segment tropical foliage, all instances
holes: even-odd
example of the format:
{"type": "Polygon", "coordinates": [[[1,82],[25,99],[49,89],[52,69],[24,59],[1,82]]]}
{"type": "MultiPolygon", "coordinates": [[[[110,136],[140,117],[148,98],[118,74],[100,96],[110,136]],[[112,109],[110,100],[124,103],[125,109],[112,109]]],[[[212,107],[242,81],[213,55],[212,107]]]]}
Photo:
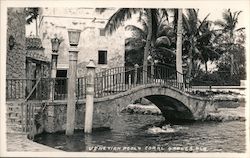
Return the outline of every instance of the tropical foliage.
{"type": "MultiPolygon", "coordinates": [[[[126,39],[126,62],[131,66],[136,63],[140,65],[147,65],[147,58],[150,54],[155,59],[163,63],[170,65],[175,65],[176,61],[176,50],[181,54],[184,65],[188,65],[187,70],[183,72],[187,74],[188,81],[195,80],[198,78],[211,78],[210,74],[219,79],[223,76],[222,72],[232,70],[232,65],[234,65],[234,74],[239,74],[244,77],[246,73],[242,73],[245,68],[245,56],[244,35],[243,28],[236,28],[241,11],[237,11],[232,13],[229,9],[223,12],[222,20],[218,20],[214,22],[208,20],[209,13],[204,19],[200,20],[198,15],[199,11],[198,9],[186,9],[182,15],[181,26],[178,23],[178,9],[165,9],[121,8],[116,11],[109,19],[105,29],[110,34],[123,24],[123,22],[131,18],[133,14],[139,14],[138,18],[139,26],[131,25],[126,26],[126,29],[132,31],[132,36],[126,39]],[[209,61],[217,64],[218,71],[212,72],[208,72],[208,63],[209,61]],[[237,62],[233,64],[228,64],[232,59],[232,53],[237,62]],[[181,33],[182,36],[178,42],[177,41],[177,35],[181,33]],[[169,13],[173,15],[171,23],[169,21],[169,13]],[[201,68],[202,64],[205,68],[205,73],[201,68]],[[179,52],[180,51],[177,47],[181,48],[182,52],[179,52]],[[215,30],[216,25],[219,29],[215,30]],[[179,33],[177,32],[177,28],[179,28],[179,33]]],[[[236,80],[239,80],[239,77],[230,75],[236,80]]],[[[105,7],[98,10],[101,12],[105,11],[105,7]]]]}
{"type": "MultiPolygon", "coordinates": [[[[158,11],[155,23],[156,25],[152,26],[152,31],[153,29],[155,33],[151,40],[150,54],[153,58],[153,59],[165,64],[172,66],[175,66],[175,52],[174,54],[175,46],[175,32],[174,32],[172,27],[166,24],[168,24],[167,18],[161,13],[159,12],[158,11]]],[[[141,25],[141,27],[133,25],[129,25],[125,26],[126,30],[130,30],[132,33],[132,37],[126,39],[126,53],[129,55],[127,56],[130,60],[128,65],[141,64],[143,59],[142,58],[138,60],[134,60],[134,53],[135,53],[141,57],[141,52],[143,52],[145,47],[146,43],[147,34],[149,29],[145,19],[146,15],[144,18],[140,18],[139,21],[141,25]]]]}
{"type": "Polygon", "coordinates": [[[209,13],[203,20],[199,20],[198,15],[199,10],[191,9],[187,9],[186,11],[186,15],[183,16],[184,37],[183,41],[183,45],[184,49],[183,50],[184,55],[187,54],[188,64],[188,70],[187,75],[190,80],[194,77],[197,76],[197,73],[193,68],[194,63],[198,64],[199,61],[203,64],[205,65],[205,70],[207,73],[207,63],[208,61],[212,61],[219,58],[220,56],[220,52],[215,46],[213,43],[213,39],[215,39],[215,34],[214,30],[211,29],[211,22],[206,19],[209,17],[209,13]]]}
{"type": "MultiPolygon", "coordinates": [[[[234,58],[238,56],[240,56],[240,51],[236,51],[239,49],[237,42],[236,44],[237,37],[236,35],[241,31],[245,29],[244,27],[238,28],[237,29],[237,24],[239,19],[239,15],[243,12],[239,11],[236,11],[232,13],[230,9],[228,9],[224,11],[222,15],[222,20],[219,20],[215,21],[215,24],[221,28],[217,30],[218,32],[219,37],[218,40],[218,46],[223,48],[225,52],[225,56],[230,59],[232,61],[236,60],[234,58]]],[[[238,67],[239,67],[238,63],[240,62],[229,62],[230,64],[230,72],[231,76],[234,74],[239,74],[238,67]]]]}

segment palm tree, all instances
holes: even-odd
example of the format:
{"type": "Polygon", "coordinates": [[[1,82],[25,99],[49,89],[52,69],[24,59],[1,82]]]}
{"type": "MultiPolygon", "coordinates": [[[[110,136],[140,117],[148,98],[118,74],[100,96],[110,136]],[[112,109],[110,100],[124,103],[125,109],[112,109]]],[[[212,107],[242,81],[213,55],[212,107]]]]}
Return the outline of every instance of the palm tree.
{"type": "Polygon", "coordinates": [[[188,68],[187,77],[188,81],[190,81],[194,75],[192,75],[193,71],[193,67],[194,61],[199,60],[200,60],[204,63],[207,71],[207,61],[211,59],[210,58],[214,57],[214,54],[219,55],[212,46],[211,43],[211,38],[213,34],[213,32],[209,27],[209,23],[207,20],[209,14],[202,20],[198,20],[198,10],[192,9],[187,9],[187,15],[183,15],[184,36],[184,49],[188,55],[188,68]],[[213,55],[208,55],[211,53],[213,55]]]}
{"type": "Polygon", "coordinates": [[[215,30],[214,31],[211,27],[212,22],[210,21],[205,20],[202,24],[201,26],[200,24],[199,34],[197,38],[197,47],[200,52],[200,54],[195,54],[197,55],[196,59],[199,59],[205,66],[205,70],[207,74],[208,71],[207,61],[212,61],[216,60],[221,56],[222,52],[219,47],[218,47],[214,44],[217,37],[215,30]]]}
{"type": "Polygon", "coordinates": [[[235,33],[246,28],[242,27],[237,29],[236,27],[239,19],[239,16],[242,11],[236,11],[232,13],[230,9],[228,9],[223,12],[222,17],[224,19],[215,21],[215,24],[219,26],[222,29],[218,30],[222,32],[221,35],[228,36],[228,40],[227,45],[228,43],[229,47],[227,47],[227,51],[229,54],[231,58],[231,67],[230,71],[231,77],[234,73],[233,61],[234,57],[234,56],[232,51],[235,43],[235,33]]]}
{"type": "MultiPolygon", "coordinates": [[[[114,31],[119,27],[121,26],[123,22],[132,17],[132,14],[139,13],[140,17],[142,15],[146,15],[147,22],[146,22],[148,26],[148,30],[146,40],[143,57],[143,83],[146,83],[147,79],[147,60],[150,50],[151,45],[151,41],[153,37],[154,33],[153,26],[157,25],[155,23],[158,12],[158,10],[157,9],[153,9],[147,8],[148,9],[138,8],[120,8],[110,17],[105,27],[105,31],[109,33],[110,35],[114,31]]],[[[100,8],[98,9],[95,10],[101,13],[101,12],[105,11],[105,8],[100,8]]],[[[167,17],[167,12],[163,10],[163,12],[167,17]]]]}
{"type": "Polygon", "coordinates": [[[177,33],[176,50],[176,64],[177,78],[177,82],[182,83],[183,83],[183,77],[182,73],[183,75],[182,62],[182,35],[183,29],[182,22],[182,18],[183,12],[182,14],[182,9],[178,9],[178,16],[177,29],[177,33]]]}
{"type": "Polygon", "coordinates": [[[39,8],[25,8],[26,16],[26,23],[28,24],[32,23],[33,19],[35,19],[36,29],[36,36],[38,36],[38,29],[37,22],[37,18],[39,14],[39,8]]]}
{"type": "MultiPolygon", "coordinates": [[[[170,63],[174,61],[174,56],[175,56],[173,44],[175,43],[174,38],[175,38],[175,34],[172,27],[168,26],[168,22],[166,18],[165,18],[161,15],[159,15],[156,20],[157,20],[156,24],[157,24],[153,29],[155,32],[154,36],[152,36],[150,54],[153,58],[153,59],[157,60],[161,63],[167,64],[168,65],[172,66],[175,65],[170,63]]],[[[132,37],[126,39],[126,53],[129,54],[136,53],[137,56],[139,56],[141,51],[143,51],[145,47],[146,43],[147,34],[148,30],[148,26],[144,18],[140,20],[141,27],[135,26],[133,25],[129,25],[125,26],[126,30],[130,30],[132,33],[132,37]]],[[[136,64],[141,63],[139,58],[139,61],[135,61],[138,63],[136,64]]]]}

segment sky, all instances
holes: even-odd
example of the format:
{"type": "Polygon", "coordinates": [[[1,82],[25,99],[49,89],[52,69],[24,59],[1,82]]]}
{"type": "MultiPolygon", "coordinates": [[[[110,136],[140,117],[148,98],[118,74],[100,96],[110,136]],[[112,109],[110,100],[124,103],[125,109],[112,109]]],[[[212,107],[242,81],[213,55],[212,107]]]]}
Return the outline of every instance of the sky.
{"type": "MultiPolygon", "coordinates": [[[[222,13],[225,9],[229,9],[227,8],[220,9],[216,8],[202,8],[200,9],[198,14],[200,19],[202,19],[204,18],[210,13],[208,20],[214,21],[220,19],[222,19],[222,13]]],[[[248,21],[243,19],[246,19],[246,13],[243,11],[239,16],[239,21],[237,26],[238,28],[242,27],[246,27],[246,23],[243,22],[247,22],[248,21]]],[[[26,26],[26,36],[30,36],[30,34],[35,34],[35,22],[34,22],[29,25],[26,26]]],[[[135,19],[127,22],[126,24],[133,24],[137,21],[135,19]]],[[[242,10],[240,9],[231,9],[232,12],[242,10]]]]}

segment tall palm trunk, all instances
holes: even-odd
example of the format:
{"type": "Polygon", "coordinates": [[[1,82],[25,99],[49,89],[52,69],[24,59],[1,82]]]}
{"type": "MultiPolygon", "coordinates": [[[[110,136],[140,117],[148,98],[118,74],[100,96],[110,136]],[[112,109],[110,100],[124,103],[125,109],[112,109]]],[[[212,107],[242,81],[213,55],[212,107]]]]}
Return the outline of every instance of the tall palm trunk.
{"type": "Polygon", "coordinates": [[[36,30],[36,37],[38,37],[38,26],[37,22],[38,22],[36,17],[35,21],[36,25],[35,24],[36,30]]]}
{"type": "Polygon", "coordinates": [[[234,72],[234,57],[233,52],[234,40],[233,33],[234,32],[230,31],[230,42],[231,44],[229,48],[230,60],[230,72],[231,78],[233,76],[234,72]]]}
{"type": "Polygon", "coordinates": [[[206,73],[207,75],[208,71],[207,61],[205,61],[205,68],[206,73]]]}
{"type": "Polygon", "coordinates": [[[148,32],[147,36],[146,43],[144,50],[143,66],[143,82],[144,84],[147,83],[147,62],[148,62],[147,60],[149,53],[150,46],[152,37],[152,18],[151,9],[146,9],[148,22],[148,32]]]}
{"type": "Polygon", "coordinates": [[[176,62],[177,78],[177,82],[182,83],[183,83],[183,77],[182,73],[183,75],[182,62],[182,33],[183,29],[182,24],[182,9],[178,9],[178,13],[177,30],[177,34],[176,51],[176,62]]]}
{"type": "Polygon", "coordinates": [[[189,49],[188,56],[188,69],[187,80],[188,84],[191,80],[192,71],[193,67],[193,51],[192,53],[193,49],[193,45],[192,40],[191,38],[191,48],[189,49]]]}

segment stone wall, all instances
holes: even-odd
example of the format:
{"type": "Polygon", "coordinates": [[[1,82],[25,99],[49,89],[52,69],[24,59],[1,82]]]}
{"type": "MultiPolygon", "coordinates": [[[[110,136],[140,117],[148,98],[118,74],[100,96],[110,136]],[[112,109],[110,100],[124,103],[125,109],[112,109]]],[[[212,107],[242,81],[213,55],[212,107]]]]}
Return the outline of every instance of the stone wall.
{"type": "Polygon", "coordinates": [[[7,40],[7,50],[6,69],[6,78],[25,78],[25,59],[26,61],[25,53],[26,55],[25,46],[25,22],[26,24],[25,17],[24,8],[8,8],[7,12],[8,16],[7,25],[7,37],[6,42],[7,40]],[[14,37],[15,41],[14,45],[12,49],[10,49],[9,44],[9,39],[10,35],[14,37]]]}
{"type": "MultiPolygon", "coordinates": [[[[66,120],[67,106],[67,102],[60,102],[56,103],[52,103],[46,107],[45,117],[44,124],[45,126],[43,131],[51,133],[59,131],[65,131],[66,129],[66,120]]],[[[108,110],[110,115],[113,115],[114,113],[113,109],[116,109],[112,106],[102,106],[98,105],[94,107],[93,128],[104,127],[111,127],[111,123],[109,119],[109,118],[111,116],[107,115],[108,110]]],[[[85,111],[85,103],[80,103],[76,105],[75,122],[75,129],[84,129],[85,111]]]]}

